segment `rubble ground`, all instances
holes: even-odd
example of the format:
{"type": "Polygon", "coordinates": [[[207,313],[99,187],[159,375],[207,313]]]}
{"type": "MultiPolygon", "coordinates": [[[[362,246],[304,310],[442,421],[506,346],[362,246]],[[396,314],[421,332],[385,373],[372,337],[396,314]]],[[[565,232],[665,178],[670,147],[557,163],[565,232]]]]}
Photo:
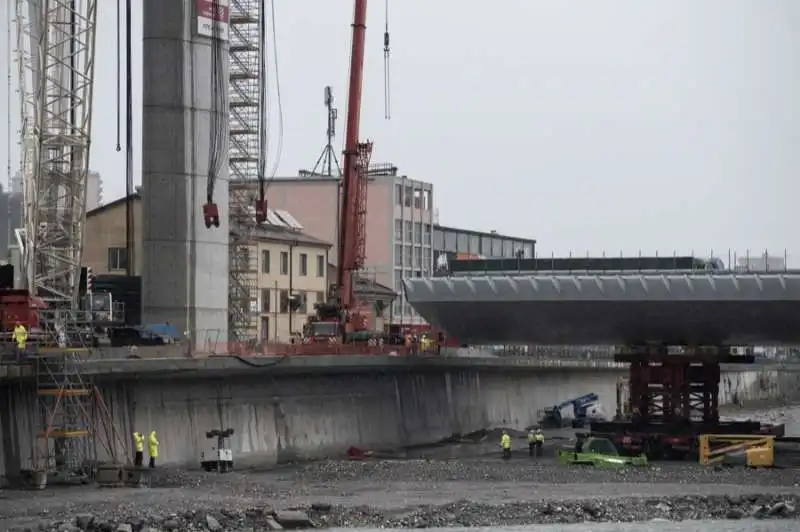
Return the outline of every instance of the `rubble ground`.
{"type": "Polygon", "coordinates": [[[797,518],[800,505],[800,477],[797,470],[753,470],[741,468],[711,468],[685,463],[659,463],[647,468],[612,470],[557,465],[552,458],[534,459],[518,452],[510,462],[494,456],[458,460],[408,459],[348,461],[332,460],[283,467],[270,471],[237,471],[222,475],[177,469],[156,469],[149,488],[98,489],[92,486],[52,488],[39,492],[7,490],[0,502],[0,529],[82,530],[139,531],[151,527],[157,530],[268,530],[279,522],[285,527],[378,527],[489,526],[590,521],[638,521],[659,518],[675,520],[755,517],[772,518],[797,518]],[[303,511],[287,514],[289,508],[303,511]]]}

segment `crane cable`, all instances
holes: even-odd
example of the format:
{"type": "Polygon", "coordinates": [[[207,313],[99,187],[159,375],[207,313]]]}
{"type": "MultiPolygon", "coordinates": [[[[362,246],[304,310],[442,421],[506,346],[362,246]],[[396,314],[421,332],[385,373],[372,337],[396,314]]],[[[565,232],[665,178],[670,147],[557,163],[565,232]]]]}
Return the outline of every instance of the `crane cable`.
{"type": "Polygon", "coordinates": [[[116,62],[116,148],[115,152],[120,152],[122,148],[121,145],[121,114],[122,110],[121,99],[121,56],[122,52],[121,47],[121,4],[122,0],[117,0],[116,5],[116,49],[117,53],[116,62]]]}
{"type": "MultiPolygon", "coordinates": [[[[217,177],[221,169],[224,156],[223,150],[227,143],[227,111],[223,120],[221,115],[224,111],[226,100],[226,86],[227,80],[224,79],[224,47],[220,38],[220,25],[215,22],[212,27],[211,48],[211,65],[212,75],[210,119],[209,156],[208,164],[207,203],[213,203],[214,190],[217,177]]],[[[215,12],[220,9],[219,0],[213,0],[213,7],[215,12]]]]}
{"type": "Polygon", "coordinates": [[[270,20],[270,27],[272,35],[272,62],[274,66],[278,117],[277,116],[278,125],[276,155],[267,178],[266,163],[269,159],[271,122],[270,117],[271,102],[269,87],[269,76],[270,64],[267,50],[263,50],[269,46],[269,36],[267,30],[266,15],[263,9],[260,24],[260,30],[261,39],[260,43],[261,57],[259,77],[260,89],[260,101],[261,143],[259,153],[259,177],[265,195],[278,170],[283,151],[284,127],[284,121],[278,60],[275,7],[274,0],[269,0],[270,20]]]}
{"type": "Polygon", "coordinates": [[[270,0],[270,9],[271,27],[273,39],[273,47],[272,47],[275,76],[276,93],[278,112],[278,130],[277,153],[270,176],[270,180],[274,179],[277,173],[282,156],[283,150],[284,128],[284,117],[282,103],[279,66],[278,58],[276,26],[274,0],[270,0]]]}
{"type": "Polygon", "coordinates": [[[265,200],[266,190],[266,154],[268,147],[268,125],[267,121],[268,113],[267,99],[268,95],[267,89],[266,54],[265,48],[266,40],[266,0],[260,0],[259,13],[259,46],[258,50],[259,56],[259,72],[258,119],[259,147],[258,170],[257,169],[259,187],[258,194],[261,201],[265,200]]]}
{"type": "MultiPolygon", "coordinates": [[[[13,70],[12,27],[14,16],[14,8],[12,2],[8,0],[7,9],[7,55],[6,59],[7,71],[7,92],[6,96],[7,104],[7,139],[6,153],[7,159],[7,180],[9,188],[8,193],[12,193],[12,175],[11,171],[12,167],[12,157],[11,153],[12,141],[11,102],[11,96],[13,88],[13,70]]],[[[9,243],[13,232],[12,228],[15,227],[12,221],[11,210],[9,206],[7,214],[8,230],[9,243]]]]}
{"type": "Polygon", "coordinates": [[[389,0],[385,0],[385,21],[384,42],[384,46],[383,50],[384,54],[384,88],[385,110],[385,120],[391,120],[391,106],[390,59],[390,52],[389,15],[389,0]]]}

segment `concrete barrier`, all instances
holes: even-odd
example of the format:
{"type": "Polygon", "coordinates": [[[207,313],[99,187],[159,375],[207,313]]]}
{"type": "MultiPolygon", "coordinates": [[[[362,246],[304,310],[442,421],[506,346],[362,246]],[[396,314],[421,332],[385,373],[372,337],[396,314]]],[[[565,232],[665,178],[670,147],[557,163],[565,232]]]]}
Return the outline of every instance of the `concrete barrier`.
{"type": "MultiPolygon", "coordinates": [[[[339,366],[316,359],[286,363],[222,360],[105,361],[93,366],[97,383],[123,440],[117,450],[130,452],[130,433],[157,430],[161,442],[160,462],[166,464],[198,465],[207,429],[234,428],[232,444],[237,464],[266,466],[290,460],[340,455],[350,446],[373,449],[428,443],[456,434],[466,433],[489,427],[505,426],[521,429],[536,423],[545,407],[591,392],[597,393],[608,410],[614,409],[618,379],[626,374],[624,368],[604,360],[581,365],[563,361],[537,365],[519,360],[448,359],[407,361],[395,358],[381,362],[338,358],[339,366]]],[[[0,388],[4,400],[0,406],[0,473],[12,477],[22,468],[31,467],[32,440],[37,424],[33,384],[24,380],[6,381],[0,388]]],[[[721,403],[756,401],[787,396],[800,390],[800,374],[764,368],[729,368],[724,371],[720,395],[721,403]]]]}

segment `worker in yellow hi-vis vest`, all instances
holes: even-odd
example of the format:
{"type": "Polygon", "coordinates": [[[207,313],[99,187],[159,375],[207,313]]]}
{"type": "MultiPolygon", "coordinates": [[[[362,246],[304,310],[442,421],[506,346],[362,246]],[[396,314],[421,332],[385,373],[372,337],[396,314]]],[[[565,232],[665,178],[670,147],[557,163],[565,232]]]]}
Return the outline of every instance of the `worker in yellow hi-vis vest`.
{"type": "Polygon", "coordinates": [[[148,440],[149,461],[149,465],[150,469],[155,468],[156,459],[158,456],[158,452],[159,442],[156,435],[156,431],[151,431],[148,440]]]}
{"type": "Polygon", "coordinates": [[[501,443],[500,443],[502,451],[502,456],[505,461],[511,458],[511,454],[512,442],[510,437],[506,430],[503,430],[501,438],[501,443]]]}
{"type": "Polygon", "coordinates": [[[18,350],[18,353],[21,355],[25,353],[28,334],[26,327],[19,322],[17,322],[14,328],[13,333],[13,338],[18,350]]]}
{"type": "Polygon", "coordinates": [[[137,432],[133,432],[133,437],[135,452],[134,465],[137,467],[141,467],[143,464],[144,438],[142,434],[137,432]]]}

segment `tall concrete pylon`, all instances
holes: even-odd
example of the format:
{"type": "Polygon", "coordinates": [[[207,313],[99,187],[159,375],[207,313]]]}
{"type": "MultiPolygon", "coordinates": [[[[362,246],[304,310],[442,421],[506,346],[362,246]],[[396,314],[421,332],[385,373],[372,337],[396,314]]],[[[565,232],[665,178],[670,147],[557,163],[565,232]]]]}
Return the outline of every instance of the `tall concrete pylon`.
{"type": "Polygon", "coordinates": [[[228,280],[229,214],[228,167],[226,158],[227,130],[222,141],[222,162],[219,166],[213,198],[219,209],[220,227],[205,228],[202,209],[207,196],[213,121],[228,120],[227,96],[224,105],[216,104],[212,87],[212,43],[216,41],[223,46],[222,85],[227,93],[228,65],[228,10],[226,1],[219,1],[220,13],[211,13],[214,3],[210,0],[144,0],[143,35],[143,146],[142,151],[143,323],[169,323],[185,333],[196,350],[223,352],[228,338],[228,280]]]}

